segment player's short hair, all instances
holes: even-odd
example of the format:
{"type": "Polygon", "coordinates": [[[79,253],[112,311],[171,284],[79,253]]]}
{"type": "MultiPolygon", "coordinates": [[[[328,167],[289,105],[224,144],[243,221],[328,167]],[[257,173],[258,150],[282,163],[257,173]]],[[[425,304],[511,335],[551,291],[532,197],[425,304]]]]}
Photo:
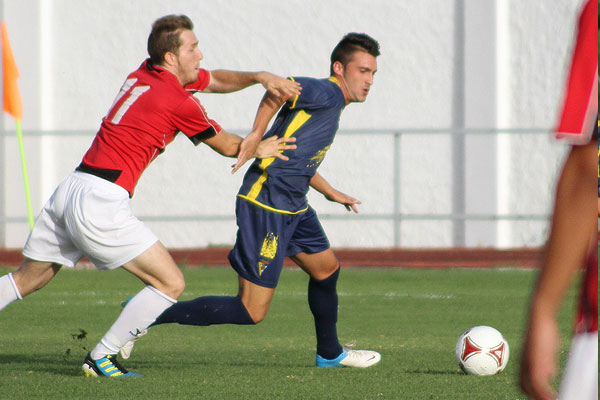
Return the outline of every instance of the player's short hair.
{"type": "Polygon", "coordinates": [[[167,15],[156,20],[152,25],[152,29],[148,38],[147,49],[151,62],[156,65],[161,65],[164,60],[164,56],[168,51],[178,55],[178,50],[181,45],[180,33],[184,30],[193,30],[194,26],[190,18],[184,15],[167,15]]]}
{"type": "Polygon", "coordinates": [[[380,47],[378,42],[367,34],[361,33],[347,33],[335,47],[331,55],[330,75],[333,75],[333,64],[337,61],[341,62],[345,67],[351,59],[354,52],[359,51],[367,52],[369,54],[375,57],[380,56],[380,47]]]}

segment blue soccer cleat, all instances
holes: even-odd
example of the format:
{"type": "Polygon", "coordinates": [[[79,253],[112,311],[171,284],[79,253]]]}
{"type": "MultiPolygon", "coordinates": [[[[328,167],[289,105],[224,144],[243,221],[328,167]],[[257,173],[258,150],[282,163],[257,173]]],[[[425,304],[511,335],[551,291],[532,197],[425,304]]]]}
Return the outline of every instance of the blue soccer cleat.
{"type": "Polygon", "coordinates": [[[119,364],[115,355],[108,355],[98,360],[93,360],[90,355],[90,353],[88,353],[82,366],[82,369],[86,377],[141,377],[142,375],[132,372],[127,371],[124,367],[119,364]]]}
{"type": "Polygon", "coordinates": [[[365,368],[376,364],[381,360],[381,356],[378,352],[366,350],[357,350],[345,349],[339,356],[334,359],[326,359],[317,354],[316,357],[316,366],[324,368],[337,368],[350,367],[365,368]]]}

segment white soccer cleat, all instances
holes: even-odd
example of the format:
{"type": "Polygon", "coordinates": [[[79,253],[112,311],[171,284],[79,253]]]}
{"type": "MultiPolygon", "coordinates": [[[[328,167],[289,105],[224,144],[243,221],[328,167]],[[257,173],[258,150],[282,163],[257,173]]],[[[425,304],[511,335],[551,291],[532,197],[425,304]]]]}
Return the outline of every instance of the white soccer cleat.
{"type": "Polygon", "coordinates": [[[144,330],[138,332],[134,337],[134,339],[133,339],[128,342],[120,349],[119,353],[122,359],[129,359],[136,341],[141,337],[148,333],[148,329],[142,329],[144,330]]]}
{"type": "Polygon", "coordinates": [[[367,350],[344,350],[347,356],[339,362],[342,365],[348,367],[355,367],[364,368],[369,367],[376,364],[381,360],[381,356],[378,352],[367,350]]]}
{"type": "Polygon", "coordinates": [[[320,367],[329,368],[351,367],[360,368],[364,368],[372,366],[378,363],[382,357],[377,351],[363,350],[357,350],[345,349],[337,358],[331,360],[323,358],[317,354],[316,359],[316,366],[320,367]]]}

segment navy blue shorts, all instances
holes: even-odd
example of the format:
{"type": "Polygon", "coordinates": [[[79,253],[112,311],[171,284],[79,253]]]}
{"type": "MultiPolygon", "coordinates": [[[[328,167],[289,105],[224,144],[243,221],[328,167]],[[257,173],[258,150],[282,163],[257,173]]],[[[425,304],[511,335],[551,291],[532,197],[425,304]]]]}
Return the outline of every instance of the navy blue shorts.
{"type": "Polygon", "coordinates": [[[301,252],[316,253],[327,250],[330,246],[329,242],[314,210],[310,207],[304,212],[293,215],[277,213],[264,209],[245,200],[238,198],[236,202],[236,214],[238,229],[236,242],[228,257],[232,266],[240,276],[251,282],[263,287],[276,288],[285,257],[295,255],[301,252]]]}

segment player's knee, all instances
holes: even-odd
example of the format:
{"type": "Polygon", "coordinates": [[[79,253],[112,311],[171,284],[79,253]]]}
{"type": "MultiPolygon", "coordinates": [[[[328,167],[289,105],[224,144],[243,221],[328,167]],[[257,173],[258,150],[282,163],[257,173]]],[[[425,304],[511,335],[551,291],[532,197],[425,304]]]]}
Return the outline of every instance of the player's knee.
{"type": "Polygon", "coordinates": [[[320,269],[311,275],[312,278],[318,281],[320,281],[330,278],[339,268],[340,266],[336,258],[336,260],[322,265],[320,269]]]}
{"type": "Polygon", "coordinates": [[[248,313],[254,324],[257,324],[264,320],[267,314],[268,308],[258,307],[249,307],[251,308],[246,307],[248,313]]]}
{"type": "Polygon", "coordinates": [[[180,276],[174,277],[167,283],[162,291],[167,295],[172,298],[176,299],[182,294],[185,289],[185,281],[182,275],[180,276]]]}
{"type": "Polygon", "coordinates": [[[329,277],[335,273],[340,267],[340,265],[336,258],[334,261],[330,262],[327,266],[326,271],[327,277],[329,277]]]}
{"type": "Polygon", "coordinates": [[[263,321],[266,316],[266,314],[254,314],[256,315],[250,314],[251,317],[254,324],[257,324],[263,321]]]}
{"type": "Polygon", "coordinates": [[[184,292],[186,285],[185,281],[182,276],[181,278],[176,281],[175,285],[174,290],[176,293],[176,298],[177,298],[184,292]]]}

